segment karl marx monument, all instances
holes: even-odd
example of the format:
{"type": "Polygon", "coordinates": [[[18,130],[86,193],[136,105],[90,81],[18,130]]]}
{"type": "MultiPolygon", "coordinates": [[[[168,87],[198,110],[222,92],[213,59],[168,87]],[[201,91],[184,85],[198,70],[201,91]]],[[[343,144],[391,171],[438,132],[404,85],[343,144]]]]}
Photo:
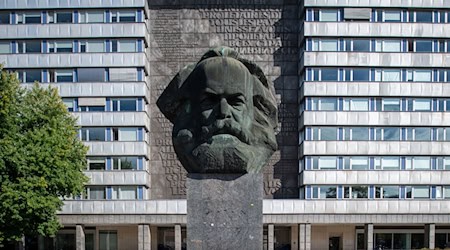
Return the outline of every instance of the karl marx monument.
{"type": "Polygon", "coordinates": [[[174,77],[157,101],[158,106],[162,112],[173,124],[172,138],[175,151],[184,168],[188,171],[187,192],[187,231],[188,249],[262,249],[262,215],[263,181],[261,171],[277,147],[275,132],[277,125],[277,109],[273,87],[260,68],[254,63],[240,57],[236,51],[226,47],[219,47],[206,52],[198,63],[186,66],[174,77]]]}

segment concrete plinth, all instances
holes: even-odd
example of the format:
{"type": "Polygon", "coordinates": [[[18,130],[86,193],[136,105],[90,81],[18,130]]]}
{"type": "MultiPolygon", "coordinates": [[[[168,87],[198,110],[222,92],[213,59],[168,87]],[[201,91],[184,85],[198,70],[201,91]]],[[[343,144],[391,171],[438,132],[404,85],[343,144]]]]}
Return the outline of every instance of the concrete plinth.
{"type": "Polygon", "coordinates": [[[262,209],[263,191],[263,178],[262,174],[247,174],[243,175],[225,174],[189,174],[187,181],[187,249],[191,250],[222,249],[262,249],[263,237],[262,209]]]}

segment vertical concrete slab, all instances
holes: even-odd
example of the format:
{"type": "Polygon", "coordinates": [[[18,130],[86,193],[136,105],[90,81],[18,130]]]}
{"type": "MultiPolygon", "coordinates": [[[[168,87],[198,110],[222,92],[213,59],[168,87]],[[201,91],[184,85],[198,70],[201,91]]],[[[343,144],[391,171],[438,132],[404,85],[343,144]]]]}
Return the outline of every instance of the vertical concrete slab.
{"type": "Polygon", "coordinates": [[[268,227],[268,250],[274,250],[274,226],[273,224],[269,224],[268,227]]]}
{"type": "Polygon", "coordinates": [[[426,224],[424,229],[424,246],[427,247],[432,250],[435,249],[435,224],[426,224]]]}
{"type": "Polygon", "coordinates": [[[138,250],[151,250],[151,233],[150,226],[148,225],[138,225],[138,250]]]}
{"type": "Polygon", "coordinates": [[[306,233],[305,235],[306,229],[306,225],[304,224],[300,224],[299,227],[299,249],[301,250],[305,250],[306,248],[305,244],[306,238],[305,240],[306,233]]]}
{"type": "Polygon", "coordinates": [[[230,174],[189,174],[187,182],[187,249],[191,250],[222,249],[242,249],[243,245],[247,249],[257,250],[262,249],[263,237],[262,209],[263,191],[263,174],[246,174],[242,175],[230,174]]]}
{"type": "Polygon", "coordinates": [[[85,250],[85,234],[83,225],[76,225],[76,250],[85,250]]]}
{"type": "Polygon", "coordinates": [[[175,224],[175,250],[181,250],[182,248],[182,240],[181,229],[181,225],[177,224],[176,226],[175,224]]]}
{"type": "Polygon", "coordinates": [[[365,249],[369,250],[373,250],[373,224],[365,224],[364,229],[365,247],[365,249]]]}
{"type": "Polygon", "coordinates": [[[311,224],[306,224],[305,227],[305,250],[311,250],[311,224]]]}
{"type": "Polygon", "coordinates": [[[298,225],[292,225],[291,228],[291,250],[297,250],[299,249],[298,240],[298,234],[299,236],[298,229],[298,225]]]}

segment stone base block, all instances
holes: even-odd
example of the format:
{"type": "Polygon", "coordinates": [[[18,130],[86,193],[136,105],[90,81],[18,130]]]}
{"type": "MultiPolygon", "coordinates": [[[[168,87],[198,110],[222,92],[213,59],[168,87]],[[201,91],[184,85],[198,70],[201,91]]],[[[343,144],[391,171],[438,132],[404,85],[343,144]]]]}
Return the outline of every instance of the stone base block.
{"type": "Polygon", "coordinates": [[[187,249],[191,250],[222,249],[262,249],[263,237],[262,209],[263,193],[263,178],[262,174],[247,174],[243,175],[229,174],[189,174],[187,181],[187,249]]]}

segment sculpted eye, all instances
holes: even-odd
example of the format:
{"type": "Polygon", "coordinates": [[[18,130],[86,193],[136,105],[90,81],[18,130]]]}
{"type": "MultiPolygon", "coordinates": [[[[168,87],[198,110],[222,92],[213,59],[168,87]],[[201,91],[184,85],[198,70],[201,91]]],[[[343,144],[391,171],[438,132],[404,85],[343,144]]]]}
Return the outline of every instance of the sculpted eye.
{"type": "Polygon", "coordinates": [[[209,108],[213,106],[214,104],[218,102],[218,97],[213,95],[204,95],[200,100],[200,105],[204,108],[209,108]]]}
{"type": "Polygon", "coordinates": [[[243,96],[234,96],[227,98],[227,102],[230,103],[228,104],[234,107],[237,107],[245,105],[245,100],[243,96]]]}

